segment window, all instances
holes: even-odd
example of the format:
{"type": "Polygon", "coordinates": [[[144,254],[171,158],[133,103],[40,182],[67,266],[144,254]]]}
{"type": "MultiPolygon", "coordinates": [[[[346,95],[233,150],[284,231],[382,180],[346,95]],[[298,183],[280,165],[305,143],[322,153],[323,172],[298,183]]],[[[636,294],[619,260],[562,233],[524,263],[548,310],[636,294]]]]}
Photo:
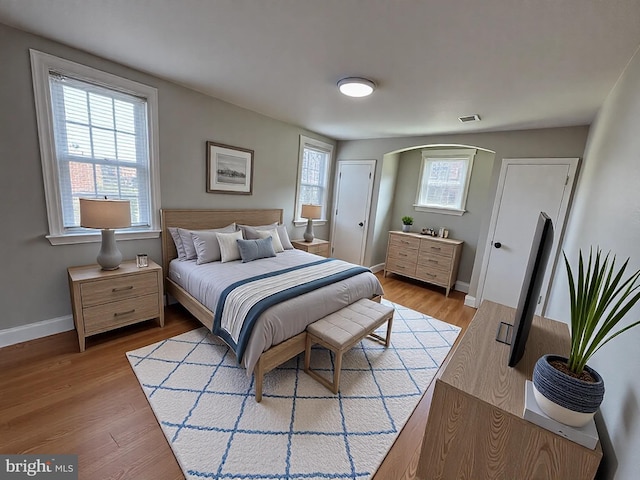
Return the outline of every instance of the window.
{"type": "Polygon", "coordinates": [[[421,211],[457,215],[463,215],[465,211],[466,201],[474,158],[476,153],[476,149],[458,149],[442,150],[424,149],[422,153],[422,162],[416,200],[415,209],[421,211]]]}
{"type": "Polygon", "coordinates": [[[300,136],[300,142],[298,176],[298,190],[296,199],[295,220],[296,225],[300,226],[307,222],[301,218],[301,208],[303,204],[322,205],[322,217],[319,221],[326,221],[327,204],[328,198],[329,174],[332,161],[333,146],[329,144],[304,136],[300,136]]]}
{"type": "Polygon", "coordinates": [[[79,198],[109,198],[130,200],[132,227],[117,234],[121,238],[146,238],[158,236],[159,183],[157,133],[157,91],[150,87],[43,53],[31,50],[32,68],[50,233],[47,237],[53,245],[94,241],[100,233],[80,227],[79,198]]]}

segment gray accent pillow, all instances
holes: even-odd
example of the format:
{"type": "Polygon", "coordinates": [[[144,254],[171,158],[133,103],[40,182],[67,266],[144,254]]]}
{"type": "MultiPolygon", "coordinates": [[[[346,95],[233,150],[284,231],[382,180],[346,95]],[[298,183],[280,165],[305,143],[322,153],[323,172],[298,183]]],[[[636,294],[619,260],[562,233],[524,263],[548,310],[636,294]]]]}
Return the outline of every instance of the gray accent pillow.
{"type": "Polygon", "coordinates": [[[237,244],[243,264],[249,262],[262,258],[275,257],[276,253],[273,246],[273,236],[267,236],[266,238],[260,239],[252,239],[250,240],[238,239],[237,244]]]}
{"type": "Polygon", "coordinates": [[[197,254],[193,240],[192,235],[193,232],[203,232],[201,231],[210,232],[234,232],[236,228],[235,222],[225,227],[215,229],[193,230],[178,228],[178,233],[182,241],[183,247],[185,254],[185,258],[181,260],[191,260],[197,258],[197,254]]]}
{"type": "Polygon", "coordinates": [[[178,227],[168,227],[168,230],[172,237],[175,245],[179,260],[186,260],[186,255],[184,249],[182,240],[178,232],[178,227]]]}
{"type": "Polygon", "coordinates": [[[217,236],[217,232],[209,231],[192,231],[191,234],[196,252],[197,256],[196,261],[198,265],[215,261],[221,261],[221,252],[219,242],[217,236]]]}
{"type": "Polygon", "coordinates": [[[240,252],[238,247],[237,240],[242,240],[242,232],[240,231],[230,233],[216,232],[221,252],[221,262],[223,263],[240,259],[240,252]]]}

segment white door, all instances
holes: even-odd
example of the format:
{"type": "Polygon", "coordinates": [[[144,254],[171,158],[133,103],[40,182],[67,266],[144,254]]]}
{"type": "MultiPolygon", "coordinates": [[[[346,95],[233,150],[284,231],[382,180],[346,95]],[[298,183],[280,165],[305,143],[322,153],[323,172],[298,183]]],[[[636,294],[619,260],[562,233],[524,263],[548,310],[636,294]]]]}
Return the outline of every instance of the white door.
{"type": "Polygon", "coordinates": [[[564,226],[568,206],[574,182],[578,159],[504,159],[502,167],[490,227],[478,292],[478,297],[484,300],[489,300],[516,308],[530,251],[536,224],[540,211],[545,212],[552,219],[554,230],[554,239],[536,313],[541,314],[545,305],[548,287],[557,253],[560,236],[564,226]]]}
{"type": "Polygon", "coordinates": [[[356,264],[362,264],[364,260],[370,208],[374,176],[375,160],[356,161],[344,160],[338,162],[336,177],[336,183],[334,207],[332,219],[332,234],[331,238],[332,256],[356,264]]]}

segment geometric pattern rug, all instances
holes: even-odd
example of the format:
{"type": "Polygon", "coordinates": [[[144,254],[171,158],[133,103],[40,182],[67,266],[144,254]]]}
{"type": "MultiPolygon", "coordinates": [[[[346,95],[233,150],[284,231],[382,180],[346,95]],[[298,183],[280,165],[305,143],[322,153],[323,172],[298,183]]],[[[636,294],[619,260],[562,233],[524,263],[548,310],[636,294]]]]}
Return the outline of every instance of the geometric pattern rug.
{"type": "MultiPolygon", "coordinates": [[[[395,310],[390,348],[366,338],[344,354],[339,394],[334,394],[303,372],[304,353],[265,375],[262,402],[257,404],[254,399],[253,378],[238,364],[228,347],[203,327],[131,352],[127,356],[144,392],[186,478],[241,479],[368,479],[372,477],[416,406],[457,337],[460,328],[383,299],[383,303],[393,306],[395,310]]],[[[316,345],[312,353],[312,368],[331,378],[334,357],[328,351],[316,345]]],[[[384,334],[385,324],[377,333],[384,334]]]]}

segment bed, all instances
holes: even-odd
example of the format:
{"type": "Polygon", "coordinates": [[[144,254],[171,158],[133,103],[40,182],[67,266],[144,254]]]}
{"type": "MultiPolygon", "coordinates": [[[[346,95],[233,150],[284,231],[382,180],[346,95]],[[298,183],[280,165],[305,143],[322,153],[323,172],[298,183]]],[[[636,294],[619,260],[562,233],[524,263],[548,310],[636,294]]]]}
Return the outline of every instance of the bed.
{"type": "Polygon", "coordinates": [[[264,374],[304,351],[307,325],[362,298],[380,299],[382,288],[377,278],[367,269],[358,270],[357,266],[338,261],[328,261],[321,257],[298,250],[286,250],[272,258],[267,258],[245,263],[238,261],[221,263],[214,262],[197,265],[195,261],[182,261],[177,259],[178,255],[174,241],[168,229],[176,227],[192,230],[200,230],[225,227],[233,223],[256,226],[282,222],[282,209],[224,210],[182,209],[161,209],[163,269],[165,280],[165,291],[181,304],[208,329],[218,335],[235,350],[237,346],[232,338],[220,333],[220,309],[215,307],[219,304],[221,292],[226,292],[226,287],[240,279],[245,279],[256,275],[302,268],[325,268],[325,264],[351,273],[340,274],[335,282],[327,282],[305,288],[304,293],[271,306],[257,316],[253,330],[246,340],[246,346],[238,357],[239,361],[255,379],[255,397],[257,402],[261,401],[264,374]]]}

